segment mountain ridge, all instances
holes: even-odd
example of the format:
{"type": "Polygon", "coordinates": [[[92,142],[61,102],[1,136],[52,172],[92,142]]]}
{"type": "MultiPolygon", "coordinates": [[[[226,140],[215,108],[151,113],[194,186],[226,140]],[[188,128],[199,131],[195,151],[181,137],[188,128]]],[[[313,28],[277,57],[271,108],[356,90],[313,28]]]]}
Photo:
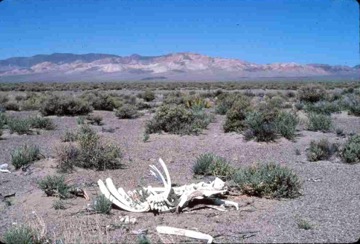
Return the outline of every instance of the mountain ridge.
{"type": "Polygon", "coordinates": [[[6,59],[0,61],[0,81],[14,81],[17,79],[24,81],[51,81],[55,79],[58,81],[85,80],[97,79],[102,81],[113,80],[150,80],[160,77],[164,80],[234,80],[283,77],[284,79],[288,78],[311,77],[343,78],[359,80],[360,72],[360,65],[352,67],[344,65],[312,64],[282,63],[258,64],[238,59],[215,57],[189,52],[181,52],[155,56],[144,56],[137,54],[133,54],[129,56],[122,56],[111,54],[94,53],[82,54],[64,53],[40,54],[29,57],[13,57],[6,59]]]}

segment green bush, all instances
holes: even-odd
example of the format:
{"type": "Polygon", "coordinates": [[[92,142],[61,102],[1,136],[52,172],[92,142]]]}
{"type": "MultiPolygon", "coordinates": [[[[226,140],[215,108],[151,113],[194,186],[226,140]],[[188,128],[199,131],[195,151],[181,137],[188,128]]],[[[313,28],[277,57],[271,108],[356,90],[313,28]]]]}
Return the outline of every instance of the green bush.
{"type": "Polygon", "coordinates": [[[40,159],[40,151],[38,147],[37,146],[33,146],[25,145],[21,147],[14,150],[11,154],[11,159],[12,163],[16,170],[31,163],[35,161],[40,159]]]}
{"type": "Polygon", "coordinates": [[[7,121],[7,125],[10,130],[10,133],[14,133],[15,132],[19,134],[27,134],[31,133],[31,121],[28,119],[10,118],[8,118],[7,121]]]}
{"type": "Polygon", "coordinates": [[[243,97],[239,97],[237,101],[233,103],[231,108],[227,111],[226,116],[226,120],[223,126],[224,132],[241,132],[246,126],[246,121],[245,123],[246,115],[249,111],[251,111],[249,98],[243,97]]]}
{"type": "Polygon", "coordinates": [[[128,104],[125,104],[122,106],[117,110],[116,109],[115,116],[118,117],[120,119],[133,119],[139,117],[139,114],[137,110],[136,106],[128,104]]]}
{"type": "Polygon", "coordinates": [[[53,208],[56,210],[64,210],[66,209],[65,204],[66,203],[62,200],[55,200],[53,204],[53,208]]]}
{"type": "Polygon", "coordinates": [[[97,92],[90,91],[85,93],[80,97],[96,110],[101,110],[112,111],[122,105],[122,102],[120,98],[114,95],[106,94],[104,94],[97,92]]]}
{"type": "Polygon", "coordinates": [[[20,111],[20,107],[18,103],[10,102],[9,102],[5,104],[5,109],[9,111],[20,111]]]}
{"type": "Polygon", "coordinates": [[[112,202],[105,197],[104,195],[99,195],[94,202],[93,206],[94,210],[96,213],[105,214],[110,214],[111,208],[112,210],[112,202]]]}
{"type": "Polygon", "coordinates": [[[235,103],[237,103],[236,107],[240,107],[242,108],[247,107],[250,105],[250,101],[249,97],[239,93],[230,93],[232,94],[226,93],[222,93],[224,94],[219,95],[218,100],[216,104],[215,112],[218,114],[223,115],[227,114],[228,111],[232,108],[235,103]],[[246,106],[244,105],[249,104],[246,106]]]}
{"type": "Polygon", "coordinates": [[[199,134],[202,130],[207,128],[208,124],[212,121],[212,117],[202,110],[195,110],[187,109],[182,105],[177,106],[163,105],[157,111],[155,115],[151,120],[147,122],[146,127],[146,133],[150,134],[155,133],[159,133],[163,131],[173,134],[189,134],[199,134]]]}
{"type": "Polygon", "coordinates": [[[27,94],[24,101],[23,99],[20,104],[21,104],[21,109],[24,110],[39,110],[44,103],[47,98],[47,96],[42,94],[40,95],[36,93],[27,93],[27,94]]]}
{"type": "Polygon", "coordinates": [[[47,196],[55,196],[60,198],[61,199],[71,198],[70,190],[70,186],[66,184],[65,179],[63,176],[53,175],[55,176],[47,176],[38,182],[38,185],[40,189],[44,191],[47,196]]]}
{"type": "Polygon", "coordinates": [[[326,98],[326,94],[327,94],[325,89],[323,86],[314,84],[308,84],[310,85],[306,85],[299,88],[298,95],[300,101],[308,102],[312,103],[317,102],[326,98]]]}
{"type": "Polygon", "coordinates": [[[256,112],[251,112],[247,114],[245,121],[245,123],[246,127],[252,131],[254,136],[255,137],[257,141],[263,141],[267,142],[275,140],[277,134],[275,121],[276,115],[271,111],[254,111],[256,112]]]}
{"type": "Polygon", "coordinates": [[[121,168],[122,164],[121,163],[122,154],[119,148],[111,144],[107,145],[102,142],[96,132],[92,128],[87,125],[83,125],[77,133],[69,132],[66,133],[63,138],[63,141],[78,141],[78,147],[73,144],[67,144],[62,146],[57,149],[57,159],[58,167],[60,172],[72,172],[75,166],[85,168],[90,168],[100,170],[121,168]]]}
{"type": "Polygon", "coordinates": [[[164,99],[163,104],[168,105],[172,104],[173,105],[178,105],[183,104],[185,103],[184,94],[180,92],[171,92],[173,93],[166,94],[164,99]]]}
{"type": "Polygon", "coordinates": [[[351,114],[356,116],[360,116],[360,97],[359,95],[351,94],[344,97],[341,102],[342,106],[348,110],[350,115],[351,114]]]}
{"type": "Polygon", "coordinates": [[[141,93],[141,98],[142,98],[147,102],[153,101],[155,98],[155,93],[150,90],[146,90],[142,95],[141,93]]]}
{"type": "Polygon", "coordinates": [[[239,189],[241,191],[245,194],[253,196],[265,197],[278,198],[294,198],[300,195],[300,191],[301,185],[298,176],[286,167],[274,164],[268,164],[264,165],[258,165],[238,170],[233,176],[233,180],[239,189]]]}
{"type": "Polygon", "coordinates": [[[356,163],[360,163],[360,135],[355,135],[351,137],[350,137],[344,145],[341,151],[341,156],[346,163],[354,164],[356,163]]]}
{"type": "Polygon", "coordinates": [[[66,144],[59,147],[56,152],[57,156],[57,166],[59,170],[59,172],[64,173],[72,172],[74,168],[77,164],[80,152],[78,148],[72,144],[66,144]]]}
{"type": "Polygon", "coordinates": [[[281,111],[279,114],[276,118],[275,120],[275,124],[277,132],[282,136],[290,140],[294,138],[297,124],[299,122],[297,117],[296,114],[281,111]]]}
{"type": "Polygon", "coordinates": [[[48,118],[38,117],[32,117],[34,118],[30,118],[30,126],[33,128],[49,130],[51,130],[55,129],[55,126],[52,120],[48,118]]]}
{"type": "Polygon", "coordinates": [[[313,103],[307,103],[305,107],[305,111],[309,113],[313,112],[314,113],[320,113],[324,114],[329,115],[332,113],[339,112],[341,111],[341,107],[336,102],[320,101],[319,102],[313,103]]]}
{"type": "Polygon", "coordinates": [[[102,125],[102,120],[103,120],[102,116],[98,115],[89,115],[85,118],[89,121],[90,124],[94,125],[98,125],[98,126],[102,125]]]}
{"type": "Polygon", "coordinates": [[[196,175],[210,175],[218,177],[224,179],[229,179],[232,175],[234,172],[234,170],[226,160],[226,159],[215,155],[210,153],[206,153],[208,154],[203,154],[198,157],[197,157],[195,165],[193,167],[193,173],[196,175]]]}
{"type": "Polygon", "coordinates": [[[43,243],[39,236],[41,235],[31,228],[30,227],[21,225],[22,226],[17,226],[13,227],[4,233],[3,239],[4,243],[9,244],[36,244],[43,243]]]}
{"type": "Polygon", "coordinates": [[[327,115],[321,114],[310,113],[308,116],[309,120],[308,125],[308,130],[313,131],[319,131],[326,132],[330,131],[330,130],[332,126],[332,122],[331,117],[327,115]]]}
{"type": "Polygon", "coordinates": [[[313,161],[326,160],[330,159],[332,155],[336,152],[338,148],[337,145],[333,144],[332,144],[326,139],[321,139],[321,140],[317,142],[316,141],[312,141],[311,140],[309,149],[307,153],[307,157],[309,161],[313,161]]]}
{"type": "Polygon", "coordinates": [[[51,115],[64,116],[68,116],[85,115],[91,112],[92,111],[92,107],[87,103],[79,99],[72,97],[66,97],[52,96],[45,101],[40,110],[41,113],[45,116],[51,115]]]}
{"type": "Polygon", "coordinates": [[[75,133],[71,131],[66,131],[64,135],[61,138],[62,142],[73,142],[77,140],[77,133],[75,133]]]}
{"type": "Polygon", "coordinates": [[[0,128],[3,128],[7,123],[8,118],[7,117],[5,114],[6,113],[0,112],[0,128]]]}

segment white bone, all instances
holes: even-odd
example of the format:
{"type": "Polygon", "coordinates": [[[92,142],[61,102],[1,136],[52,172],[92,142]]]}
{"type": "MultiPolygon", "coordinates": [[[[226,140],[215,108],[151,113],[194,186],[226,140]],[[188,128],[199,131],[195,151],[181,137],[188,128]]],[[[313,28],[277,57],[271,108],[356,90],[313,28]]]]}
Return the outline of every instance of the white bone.
{"type": "Polygon", "coordinates": [[[98,183],[100,190],[104,195],[107,198],[114,204],[123,209],[130,212],[144,212],[149,211],[141,209],[139,210],[128,206],[124,204],[118,200],[113,196],[105,185],[103,181],[101,180],[99,180],[98,183]]]}
{"type": "Polygon", "coordinates": [[[150,171],[157,179],[162,181],[165,188],[167,187],[167,182],[166,182],[164,177],[157,167],[153,166],[155,165],[150,165],[150,169],[151,167],[154,171],[155,169],[155,172],[151,170],[150,171]]]}
{"type": "Polygon", "coordinates": [[[207,234],[205,234],[200,232],[189,230],[177,228],[165,226],[157,226],[156,229],[158,233],[163,234],[167,234],[184,236],[192,238],[199,239],[207,240],[207,243],[212,243],[213,241],[213,237],[207,234]]]}
{"type": "MultiPolygon", "coordinates": [[[[122,187],[116,189],[111,178],[106,178],[105,183],[99,179],[98,183],[102,194],[121,209],[132,212],[144,212],[154,210],[161,212],[167,212],[173,210],[180,210],[190,202],[195,199],[208,199],[212,200],[213,204],[223,206],[233,206],[237,209],[239,208],[237,203],[229,201],[217,199],[214,197],[228,193],[227,192],[227,188],[222,180],[218,178],[209,183],[201,182],[194,184],[185,185],[177,187],[172,187],[169,172],[163,160],[159,157],[159,162],[163,169],[164,175],[155,165],[150,165],[150,173],[163,182],[164,187],[153,187],[149,186],[140,190],[129,191],[126,193],[122,187]]],[[[213,208],[223,211],[223,209],[215,206],[213,208]]]]}
{"type": "Polygon", "coordinates": [[[223,205],[227,206],[225,205],[233,206],[237,209],[235,210],[239,210],[239,206],[238,203],[232,201],[224,200],[216,198],[215,200],[214,198],[214,203],[218,205],[223,205]]]}

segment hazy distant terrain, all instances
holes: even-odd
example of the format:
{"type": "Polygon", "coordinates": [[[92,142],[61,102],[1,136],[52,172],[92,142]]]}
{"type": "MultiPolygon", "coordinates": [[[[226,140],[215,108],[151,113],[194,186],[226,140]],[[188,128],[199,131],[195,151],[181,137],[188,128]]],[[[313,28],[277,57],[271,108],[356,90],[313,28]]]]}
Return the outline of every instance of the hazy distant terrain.
{"type": "Polygon", "coordinates": [[[0,81],[11,82],[42,81],[93,81],[138,80],[149,81],[153,80],[192,81],[199,80],[197,81],[254,80],[313,80],[337,80],[341,79],[354,80],[359,80],[360,74],[360,69],[359,65],[354,67],[346,66],[334,66],[323,64],[307,64],[285,63],[257,64],[235,59],[228,59],[216,57],[211,57],[199,54],[191,53],[176,53],[159,56],[147,56],[133,55],[124,57],[115,55],[103,54],[85,54],[81,55],[66,53],[56,53],[49,55],[38,55],[30,57],[15,57],[4,60],[0,60],[0,81]]]}

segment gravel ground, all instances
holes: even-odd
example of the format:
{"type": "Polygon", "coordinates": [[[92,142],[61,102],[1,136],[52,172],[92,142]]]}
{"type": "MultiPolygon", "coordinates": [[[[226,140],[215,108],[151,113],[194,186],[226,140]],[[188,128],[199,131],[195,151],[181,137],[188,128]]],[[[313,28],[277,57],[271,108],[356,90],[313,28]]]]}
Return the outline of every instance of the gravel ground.
{"type": "MultiPolygon", "coordinates": [[[[56,173],[56,147],[61,143],[60,138],[67,129],[76,129],[76,118],[68,117],[51,117],[57,126],[55,131],[43,131],[38,135],[11,135],[6,131],[0,142],[0,163],[9,163],[13,149],[26,143],[38,145],[46,158],[35,163],[28,172],[17,171],[10,174],[0,174],[0,193],[4,195],[16,192],[11,206],[0,205],[0,236],[15,222],[33,221],[34,212],[44,220],[49,236],[62,236],[65,240],[95,242],[135,242],[137,237],[130,232],[140,229],[149,229],[148,238],[154,242],[162,242],[195,241],[181,237],[158,236],[155,232],[156,225],[167,225],[175,227],[194,229],[215,236],[216,242],[282,243],[327,242],[338,243],[355,242],[360,236],[360,164],[354,165],[342,164],[338,158],[334,158],[330,161],[308,162],[306,158],[306,150],[311,140],[326,138],[333,142],[343,143],[345,138],[338,137],[333,133],[312,132],[300,130],[294,142],[284,139],[280,139],[273,143],[244,142],[242,135],[234,133],[225,134],[222,130],[224,116],[216,116],[216,122],[211,124],[200,136],[180,136],[165,134],[152,134],[148,142],[143,142],[144,123],[152,116],[147,114],[135,120],[118,120],[112,112],[94,111],[104,118],[105,127],[116,128],[114,133],[102,132],[101,127],[93,126],[102,137],[120,146],[124,153],[125,169],[100,172],[80,169],[72,174],[67,175],[67,179],[83,187],[94,197],[99,192],[95,181],[109,177],[113,179],[116,186],[122,186],[128,190],[133,189],[139,185],[152,183],[148,165],[156,162],[159,156],[167,163],[173,182],[180,184],[196,182],[192,175],[191,168],[197,156],[208,151],[227,158],[237,167],[259,163],[275,162],[287,166],[295,171],[303,182],[302,196],[289,200],[274,200],[243,196],[231,196],[230,199],[239,202],[242,207],[240,211],[231,210],[226,212],[220,212],[210,209],[203,209],[178,215],[171,213],[156,215],[150,213],[140,214],[128,213],[115,209],[110,216],[84,214],[81,212],[90,202],[80,198],[68,200],[69,209],[57,211],[52,208],[54,198],[46,197],[36,185],[37,181],[46,175],[56,173]],[[126,215],[137,217],[137,224],[119,227],[119,217],[126,215]],[[307,221],[312,227],[308,230],[300,229],[297,224],[301,220],[307,221]],[[297,148],[301,154],[296,156],[297,148]]],[[[342,113],[333,115],[334,127],[343,129],[345,133],[360,133],[360,119],[342,113]]],[[[11,112],[19,116],[27,116],[33,112],[11,112]]]]}

